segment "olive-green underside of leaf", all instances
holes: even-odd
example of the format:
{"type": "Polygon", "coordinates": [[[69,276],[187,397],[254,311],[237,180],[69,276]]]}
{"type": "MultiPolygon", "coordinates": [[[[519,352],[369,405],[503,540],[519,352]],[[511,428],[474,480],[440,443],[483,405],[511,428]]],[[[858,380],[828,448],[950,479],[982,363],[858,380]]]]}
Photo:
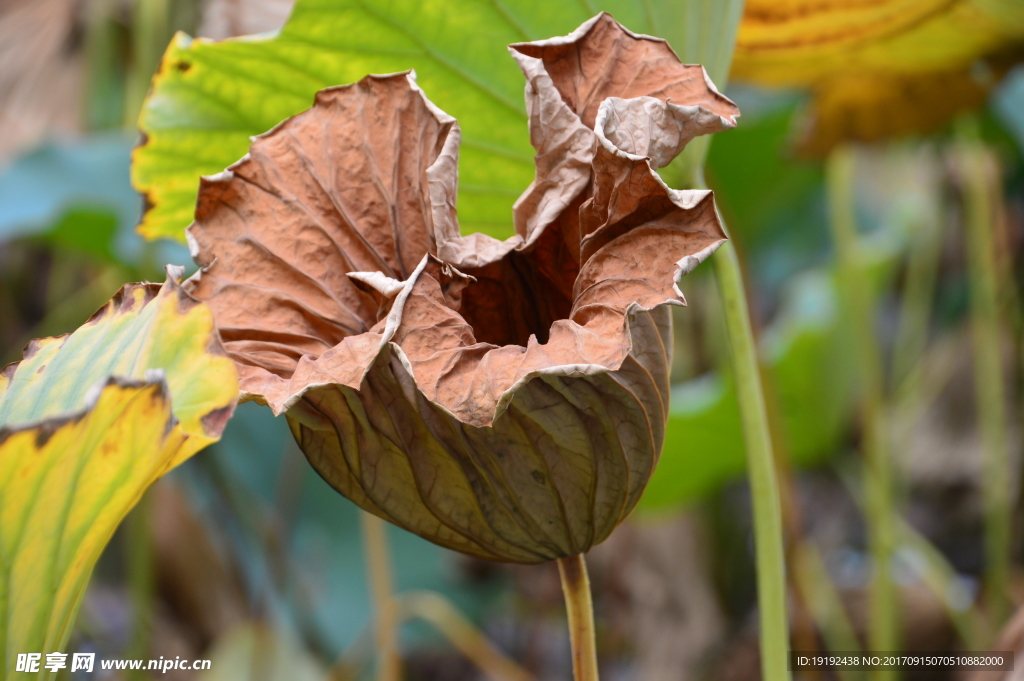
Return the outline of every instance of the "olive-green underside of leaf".
{"type": "MultiPolygon", "coordinates": [[[[6,678],[14,678],[17,653],[61,651],[65,645],[93,566],[121,520],[153,481],[169,469],[179,448],[168,441],[181,438],[173,423],[170,400],[164,383],[120,382],[112,379],[105,385],[90,408],[78,414],[19,429],[0,429],[0,665],[6,678]]],[[[54,676],[43,667],[36,678],[45,679],[54,676]]]]}
{"type": "Polygon", "coordinates": [[[685,0],[583,0],[551,3],[544,0],[299,0],[287,24],[276,35],[215,42],[178,35],[168,48],[139,121],[145,139],[133,157],[133,183],[151,205],[138,229],[145,237],[184,240],[184,229],[191,223],[200,176],[219,172],[246,154],[250,136],[263,133],[287,117],[311,107],[314,93],[325,87],[357,81],[364,76],[415,69],[419,83],[431,101],[459,120],[462,131],[458,207],[462,233],[483,232],[502,239],[512,234],[511,205],[534,178],[533,152],[527,132],[523,77],[506,50],[508,44],[566,34],[599,11],[607,10],[632,31],[671,36],[685,0]]]}

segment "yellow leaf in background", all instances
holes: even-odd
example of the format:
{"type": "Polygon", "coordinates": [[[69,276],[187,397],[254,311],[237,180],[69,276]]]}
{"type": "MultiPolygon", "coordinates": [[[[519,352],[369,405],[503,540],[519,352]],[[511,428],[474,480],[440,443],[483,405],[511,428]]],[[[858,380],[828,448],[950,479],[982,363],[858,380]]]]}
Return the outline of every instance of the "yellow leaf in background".
{"type": "Polygon", "coordinates": [[[872,141],[915,132],[926,133],[938,129],[958,112],[978,106],[1007,68],[1024,58],[1024,1],[1006,0],[748,0],[739,31],[732,72],[735,80],[773,86],[810,87],[815,97],[800,144],[805,151],[824,152],[843,140],[872,141]]]}
{"type": "MultiPolygon", "coordinates": [[[[165,284],[129,284],[77,331],[67,336],[30,342],[23,360],[0,371],[0,666],[8,678],[14,671],[18,653],[47,653],[63,649],[92,569],[116,527],[154,481],[207,444],[218,439],[237,402],[237,377],[233,362],[224,355],[209,309],[188,297],[171,276],[165,284]]],[[[51,675],[41,667],[40,679],[51,675]]]]}

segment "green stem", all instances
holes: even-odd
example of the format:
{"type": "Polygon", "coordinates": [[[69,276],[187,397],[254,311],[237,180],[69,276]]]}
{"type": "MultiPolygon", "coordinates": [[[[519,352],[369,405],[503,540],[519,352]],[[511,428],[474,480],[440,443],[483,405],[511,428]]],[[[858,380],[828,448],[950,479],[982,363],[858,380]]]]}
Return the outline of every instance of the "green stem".
{"type": "Polygon", "coordinates": [[[367,568],[374,608],[374,627],[378,658],[377,681],[398,681],[401,677],[401,661],[398,648],[397,631],[398,624],[397,609],[392,590],[385,521],[367,512],[361,512],[367,568]]]}
{"type": "Polygon", "coordinates": [[[590,586],[584,556],[582,554],[557,560],[566,605],[573,658],[574,681],[598,681],[595,628],[590,586]]]}
{"type": "Polygon", "coordinates": [[[786,681],[791,678],[788,668],[788,626],[783,531],[779,489],[761,377],[739,260],[732,245],[726,242],[716,253],[714,263],[722,298],[737,389],[748,467],[748,476],[752,499],[761,641],[762,677],[765,681],[786,681]]]}
{"type": "MultiPolygon", "coordinates": [[[[853,193],[854,159],[849,149],[841,148],[832,153],[828,163],[828,186],[832,231],[840,275],[840,287],[851,327],[860,383],[860,403],[862,419],[862,451],[865,464],[864,495],[873,572],[870,587],[869,648],[877,653],[898,650],[898,615],[896,594],[890,571],[895,537],[892,495],[892,475],[884,410],[884,380],[880,353],[874,330],[873,307],[868,278],[861,264],[862,259],[859,252],[853,193]]],[[[894,671],[879,671],[873,677],[879,681],[897,678],[894,671]]]]}
{"type": "Polygon", "coordinates": [[[987,628],[977,619],[977,611],[972,609],[963,610],[963,602],[959,599],[967,597],[958,592],[958,575],[956,570],[941,552],[925,537],[900,517],[896,522],[902,544],[913,551],[920,560],[914,566],[924,583],[943,605],[947,618],[953,626],[966,650],[982,650],[988,642],[979,635],[987,628]]]}
{"type": "Polygon", "coordinates": [[[993,199],[996,190],[994,173],[977,139],[976,124],[966,120],[958,129],[962,140],[959,156],[963,176],[968,267],[970,281],[971,319],[976,406],[984,452],[983,494],[985,514],[986,564],[985,591],[996,630],[1009,615],[1008,591],[1010,556],[1010,471],[1006,433],[1007,420],[1000,341],[999,302],[994,232],[995,215],[993,199]]]}

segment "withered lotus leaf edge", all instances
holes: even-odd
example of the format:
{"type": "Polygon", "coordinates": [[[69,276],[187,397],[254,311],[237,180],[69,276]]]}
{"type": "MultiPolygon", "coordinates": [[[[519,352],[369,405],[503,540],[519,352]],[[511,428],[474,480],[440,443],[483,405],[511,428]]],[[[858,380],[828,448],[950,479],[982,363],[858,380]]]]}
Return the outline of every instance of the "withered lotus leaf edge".
{"type": "Polygon", "coordinates": [[[516,235],[503,242],[481,234],[460,236],[455,208],[460,131],[457,121],[429,102],[411,72],[378,76],[318,92],[313,107],[254,139],[248,155],[222,173],[202,180],[194,224],[187,230],[191,251],[201,270],[186,284],[192,295],[210,305],[226,349],[238,365],[242,394],[287,415],[293,434],[311,464],[334,488],[364,509],[441,545],[486,559],[530,563],[578,554],[604,539],[634,507],[660,455],[668,409],[672,305],[684,304],[676,283],[725,240],[710,191],[672,191],[656,174],[695,136],[733,128],[739,109],[716,90],[701,66],[683,65],[664,41],[630,32],[602,13],[567,36],[509,47],[525,76],[530,139],[536,150],[536,179],[513,207],[516,235]]]}

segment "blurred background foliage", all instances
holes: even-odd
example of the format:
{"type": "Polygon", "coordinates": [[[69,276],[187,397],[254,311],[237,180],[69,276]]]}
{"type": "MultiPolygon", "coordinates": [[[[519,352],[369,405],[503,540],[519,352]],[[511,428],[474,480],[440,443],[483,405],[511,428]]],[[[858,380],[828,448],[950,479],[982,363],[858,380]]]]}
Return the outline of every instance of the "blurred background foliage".
{"type": "MultiPolygon", "coordinates": [[[[855,194],[864,284],[876,299],[877,331],[890,379],[886,409],[892,413],[897,503],[903,518],[896,573],[905,648],[947,650],[990,644],[972,615],[984,567],[981,445],[975,415],[968,311],[970,295],[964,240],[964,180],[957,170],[950,117],[972,107],[1000,189],[996,223],[1015,516],[1013,598],[1024,600],[1024,506],[1020,489],[1022,349],[1019,299],[1024,215],[1024,67],[1016,67],[1024,19],[1008,12],[960,52],[923,64],[921,41],[943,44],[966,14],[899,47],[901,59],[859,50],[852,39],[820,54],[821,70],[787,71],[785,45],[775,45],[767,62],[758,55],[766,40],[813,30],[798,24],[767,33],[772,7],[751,1],[739,36],[731,95],[744,113],[739,126],[711,145],[706,173],[746,268],[781,469],[789,471],[784,488],[792,576],[794,648],[852,649],[864,634],[867,569],[864,521],[856,491],[861,472],[853,331],[839,299],[822,153],[841,139],[878,140],[881,122],[917,117],[900,104],[943,100],[942,94],[970,91],[924,113],[928,138],[896,125],[897,140],[855,149],[855,194]],[[868,89],[872,120],[850,114],[846,95],[868,89]],[[850,60],[846,80],[825,72],[829,60],[850,60]]],[[[163,67],[171,98],[150,100],[143,118],[153,136],[141,139],[135,125],[153,74],[176,30],[211,39],[276,31],[292,10],[286,0],[3,0],[0,17],[0,356],[14,362],[29,339],[75,329],[126,281],[161,280],[165,262],[193,267],[181,239],[195,193],[195,157],[216,172],[245,152],[248,136],[307,106],[319,80],[300,82],[275,64],[297,59],[309,71],[346,77],[407,67],[401,49],[430,52],[433,40],[449,51],[417,69],[429,96],[456,116],[469,108],[460,199],[465,229],[511,234],[510,204],[531,178],[520,78],[502,50],[465,70],[458,58],[479,41],[496,44],[566,33],[597,7],[539,3],[480,32],[479,16],[459,13],[457,23],[475,29],[456,36],[445,23],[415,22],[394,8],[392,27],[410,45],[360,33],[358,16],[330,15],[330,1],[305,2],[305,16],[267,53],[272,34],[215,47],[175,37],[163,67]],[[148,242],[136,232],[144,201],[129,182],[132,148],[139,143],[182,162],[136,168],[136,183],[149,184],[159,168],[171,169],[170,198],[150,216],[150,234],[172,237],[148,242]],[[246,121],[216,97],[256,80],[246,121]],[[478,79],[486,96],[459,100],[444,85],[452,77],[478,79]],[[203,89],[189,84],[203,69],[212,75],[203,89]],[[185,140],[179,133],[189,126],[203,134],[185,140]]],[[[242,405],[223,438],[159,483],[120,531],[97,567],[70,649],[114,656],[214,658],[212,679],[351,679],[369,655],[369,608],[357,510],[315,476],[290,438],[285,422],[253,404],[242,405]]],[[[636,515],[591,556],[606,679],[757,679],[755,596],[743,443],[714,276],[702,267],[682,282],[690,307],[677,311],[671,425],[663,457],[636,515]]],[[[396,585],[400,592],[426,589],[446,595],[497,645],[539,679],[569,678],[570,668],[558,578],[553,566],[511,567],[470,560],[389,527],[396,585]]],[[[429,602],[412,599],[402,641],[408,679],[475,679],[481,674],[428,619],[444,617],[429,602]]],[[[686,56],[685,41],[705,39],[700,26],[675,21],[671,3],[601,3],[631,29],[664,35],[686,56]]],[[[504,3],[464,3],[499,16],[504,3]]],[[[889,24],[875,16],[872,30],[899,37],[889,24]]]]}

